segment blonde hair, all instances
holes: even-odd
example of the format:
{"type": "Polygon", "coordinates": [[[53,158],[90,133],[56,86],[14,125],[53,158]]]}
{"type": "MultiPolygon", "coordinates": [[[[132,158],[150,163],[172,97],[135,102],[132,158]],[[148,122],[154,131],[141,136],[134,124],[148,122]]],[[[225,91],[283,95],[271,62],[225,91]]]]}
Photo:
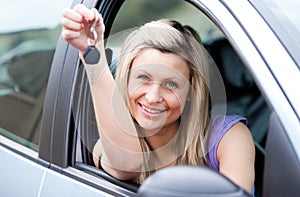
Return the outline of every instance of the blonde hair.
{"type": "MultiPolygon", "coordinates": [[[[183,57],[186,61],[189,67],[191,75],[191,87],[189,93],[189,101],[187,101],[181,116],[179,132],[177,132],[177,141],[180,145],[176,148],[179,154],[177,161],[177,165],[202,165],[206,164],[205,147],[210,120],[209,103],[209,73],[208,66],[209,64],[207,54],[196,31],[188,26],[183,26],[175,20],[162,19],[148,23],[131,33],[126,39],[122,47],[116,74],[116,82],[123,96],[128,108],[129,108],[128,87],[128,79],[131,66],[134,59],[138,55],[140,51],[146,48],[154,48],[164,52],[177,54],[183,57]]],[[[155,163],[149,153],[150,149],[144,137],[140,137],[141,146],[144,153],[144,166],[145,171],[141,173],[138,182],[141,183],[151,174],[155,171],[155,163]]]]}

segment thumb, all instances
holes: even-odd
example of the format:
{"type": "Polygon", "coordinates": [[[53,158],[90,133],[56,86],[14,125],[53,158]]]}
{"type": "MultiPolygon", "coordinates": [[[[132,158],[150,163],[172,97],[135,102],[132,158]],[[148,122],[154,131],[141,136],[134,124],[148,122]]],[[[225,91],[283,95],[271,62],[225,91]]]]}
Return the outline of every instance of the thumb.
{"type": "Polygon", "coordinates": [[[91,19],[95,22],[93,24],[98,35],[98,40],[102,40],[104,37],[105,26],[104,23],[102,15],[94,8],[93,7],[92,12],[90,15],[91,19]]]}

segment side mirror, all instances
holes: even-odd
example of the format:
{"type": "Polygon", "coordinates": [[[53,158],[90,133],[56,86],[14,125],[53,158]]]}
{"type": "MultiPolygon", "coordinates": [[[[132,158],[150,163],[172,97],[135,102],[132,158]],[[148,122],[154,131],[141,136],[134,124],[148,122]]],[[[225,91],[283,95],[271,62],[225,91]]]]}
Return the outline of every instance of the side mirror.
{"type": "Polygon", "coordinates": [[[167,196],[186,196],[193,197],[191,196],[204,197],[210,196],[219,197],[250,197],[243,189],[233,183],[227,178],[214,170],[204,166],[176,166],[163,169],[155,173],[148,178],[141,186],[138,191],[137,196],[149,197],[156,196],[164,197],[167,196]]]}

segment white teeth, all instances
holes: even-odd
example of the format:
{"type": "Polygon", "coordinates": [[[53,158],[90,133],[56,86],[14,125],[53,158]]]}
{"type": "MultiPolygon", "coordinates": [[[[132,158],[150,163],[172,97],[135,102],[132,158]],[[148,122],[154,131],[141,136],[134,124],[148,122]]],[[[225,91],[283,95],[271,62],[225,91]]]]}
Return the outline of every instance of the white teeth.
{"type": "Polygon", "coordinates": [[[147,108],[142,105],[142,108],[149,113],[153,114],[157,114],[165,111],[165,110],[160,111],[156,110],[154,110],[147,108]]]}

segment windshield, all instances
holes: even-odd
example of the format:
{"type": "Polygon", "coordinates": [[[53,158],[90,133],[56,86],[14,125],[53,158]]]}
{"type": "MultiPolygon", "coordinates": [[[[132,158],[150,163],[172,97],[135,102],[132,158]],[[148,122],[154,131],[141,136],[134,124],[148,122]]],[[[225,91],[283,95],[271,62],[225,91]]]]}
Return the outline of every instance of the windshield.
{"type": "Polygon", "coordinates": [[[298,66],[300,67],[300,14],[300,0],[250,0],[252,3],[265,19],[281,41],[284,46],[286,47],[290,54],[293,58],[298,66]]]}

